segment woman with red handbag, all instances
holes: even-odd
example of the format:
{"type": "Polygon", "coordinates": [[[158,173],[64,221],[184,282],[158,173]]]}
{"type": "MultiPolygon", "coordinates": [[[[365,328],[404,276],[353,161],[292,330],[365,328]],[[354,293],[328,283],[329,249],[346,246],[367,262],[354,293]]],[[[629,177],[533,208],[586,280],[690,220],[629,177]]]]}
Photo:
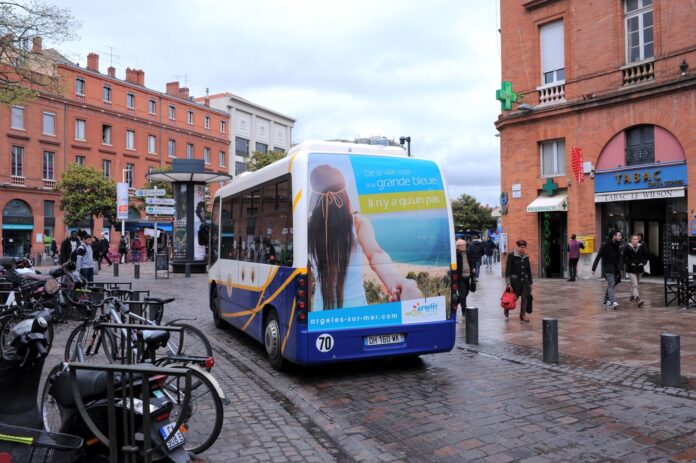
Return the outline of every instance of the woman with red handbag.
{"type": "MultiPolygon", "coordinates": [[[[530,322],[526,315],[530,304],[532,280],[530,260],[527,251],[527,242],[521,239],[516,242],[517,249],[507,256],[506,269],[505,273],[508,286],[512,288],[513,292],[521,299],[520,316],[520,320],[524,322],[530,322]]],[[[504,310],[505,317],[509,317],[509,309],[504,310]]]]}

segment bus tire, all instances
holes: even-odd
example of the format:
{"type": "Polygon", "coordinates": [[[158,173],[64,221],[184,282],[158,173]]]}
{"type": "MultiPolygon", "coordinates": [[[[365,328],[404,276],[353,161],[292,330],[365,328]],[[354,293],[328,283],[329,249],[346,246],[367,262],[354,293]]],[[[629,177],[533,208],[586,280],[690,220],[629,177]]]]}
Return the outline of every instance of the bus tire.
{"type": "Polygon", "coordinates": [[[266,319],[264,330],[264,344],[268,357],[270,363],[273,368],[279,371],[283,370],[286,362],[282,355],[281,348],[281,332],[277,314],[274,310],[270,310],[266,319]]]}
{"type": "Polygon", "coordinates": [[[216,328],[223,329],[226,327],[226,322],[222,318],[220,313],[220,309],[219,298],[216,290],[211,296],[211,300],[210,304],[213,315],[213,321],[216,328]]]}

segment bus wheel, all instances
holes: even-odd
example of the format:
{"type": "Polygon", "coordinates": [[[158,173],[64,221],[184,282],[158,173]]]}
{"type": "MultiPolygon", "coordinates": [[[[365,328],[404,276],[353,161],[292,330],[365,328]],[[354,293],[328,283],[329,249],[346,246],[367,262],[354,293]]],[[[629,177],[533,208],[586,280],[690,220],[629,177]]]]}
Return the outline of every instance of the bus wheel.
{"type": "Polygon", "coordinates": [[[213,315],[213,320],[215,327],[220,328],[225,328],[225,324],[224,320],[220,317],[220,306],[217,291],[211,296],[211,308],[213,315]]]}
{"type": "Polygon", "coordinates": [[[268,315],[265,326],[264,333],[264,343],[270,364],[276,370],[280,371],[285,367],[285,362],[281,352],[281,337],[280,326],[276,312],[272,309],[268,315]]]}

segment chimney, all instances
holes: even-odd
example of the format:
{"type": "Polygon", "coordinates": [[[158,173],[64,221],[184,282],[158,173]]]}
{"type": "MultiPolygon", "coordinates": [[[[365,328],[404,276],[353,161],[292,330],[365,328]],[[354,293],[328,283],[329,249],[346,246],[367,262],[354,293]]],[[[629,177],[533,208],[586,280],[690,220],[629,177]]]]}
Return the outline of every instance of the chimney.
{"type": "Polygon", "coordinates": [[[180,88],[179,89],[179,94],[178,96],[183,99],[188,99],[189,97],[189,88],[187,87],[182,87],[180,88]]]}
{"type": "Polygon", "coordinates": [[[89,53],[87,57],[87,69],[97,72],[99,72],[99,55],[95,53],[89,53]]]}
{"type": "Polygon", "coordinates": [[[137,82],[137,84],[144,87],[145,86],[144,81],[144,71],[142,70],[136,70],[137,82]]]}
{"type": "Polygon", "coordinates": [[[43,53],[42,52],[42,38],[39,36],[34,36],[32,39],[32,53],[39,54],[43,53]]]}
{"type": "Polygon", "coordinates": [[[127,68],[126,71],[126,75],[125,80],[130,83],[137,84],[137,74],[135,69],[127,68]]]}
{"type": "Polygon", "coordinates": [[[179,82],[177,81],[173,81],[175,82],[170,82],[166,84],[166,94],[169,95],[178,97],[179,95],[179,82]]]}
{"type": "Polygon", "coordinates": [[[115,78],[115,68],[112,66],[110,66],[107,68],[107,72],[108,76],[115,78]]]}
{"type": "Polygon", "coordinates": [[[207,96],[204,100],[204,106],[209,107],[210,105],[210,100],[207,96]]]}

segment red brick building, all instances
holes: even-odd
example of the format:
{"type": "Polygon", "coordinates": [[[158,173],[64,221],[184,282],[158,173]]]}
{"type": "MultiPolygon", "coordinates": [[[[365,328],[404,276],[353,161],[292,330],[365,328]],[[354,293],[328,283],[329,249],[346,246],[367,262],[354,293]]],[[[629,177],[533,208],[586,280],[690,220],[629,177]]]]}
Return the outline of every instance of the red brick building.
{"type": "Polygon", "coordinates": [[[589,277],[592,258],[609,231],[617,228],[625,235],[641,233],[649,250],[652,274],[662,274],[663,265],[687,266],[689,237],[695,235],[696,189],[688,187],[696,178],[696,13],[692,0],[657,2],[650,0],[501,0],[502,82],[511,82],[513,91],[523,98],[501,113],[496,123],[501,140],[501,202],[508,208],[501,221],[511,250],[520,237],[527,240],[535,274],[550,277],[567,276],[566,242],[570,234],[577,234],[594,246],[594,253],[586,252],[580,260],[579,277],[589,277]]]}
{"type": "MultiPolygon", "coordinates": [[[[18,255],[28,253],[30,244],[32,255],[43,250],[42,238],[46,235],[54,237],[59,244],[67,234],[60,208],[60,193],[52,190],[69,163],[79,163],[95,167],[116,181],[128,181],[133,189],[142,187],[149,169],[170,164],[174,158],[204,159],[207,167],[212,171],[226,173],[229,168],[229,117],[227,113],[193,102],[187,88],[180,88],[178,82],[168,83],[165,94],[146,88],[143,70],[126,69],[124,80],[116,78],[115,68],[109,67],[106,74],[99,73],[99,56],[93,53],[88,56],[86,68],[73,64],[53,50],[42,50],[39,39],[34,45],[34,52],[51,58],[61,79],[62,94],[42,94],[20,106],[0,107],[0,137],[5,140],[0,145],[0,204],[2,208],[3,254],[18,255]]],[[[110,226],[100,218],[85,221],[81,226],[99,235],[110,226]]],[[[120,227],[111,232],[111,245],[118,242],[120,227]]],[[[145,215],[131,207],[132,218],[145,215]]],[[[138,228],[137,224],[130,224],[130,229],[138,228]]]]}

